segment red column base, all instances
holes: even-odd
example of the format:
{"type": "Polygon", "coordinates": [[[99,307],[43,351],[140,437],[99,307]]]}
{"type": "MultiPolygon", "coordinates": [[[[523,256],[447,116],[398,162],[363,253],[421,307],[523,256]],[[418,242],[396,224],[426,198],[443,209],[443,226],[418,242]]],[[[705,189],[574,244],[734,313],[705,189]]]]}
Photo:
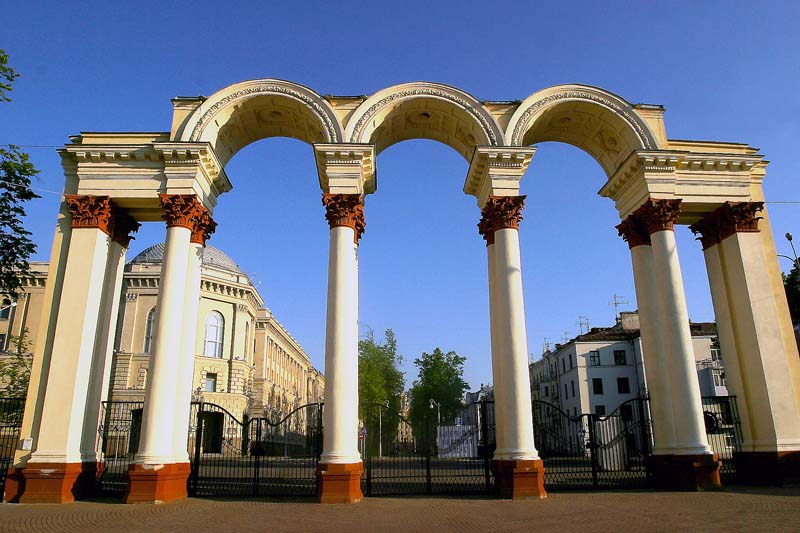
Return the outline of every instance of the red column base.
{"type": "Polygon", "coordinates": [[[544,499],[548,497],[544,487],[544,471],[543,460],[493,460],[491,466],[494,475],[497,494],[502,499],[544,499]]]}
{"type": "Polygon", "coordinates": [[[349,464],[318,464],[316,473],[319,503],[355,503],[360,501],[363,496],[361,489],[361,478],[363,471],[363,462],[349,464]]]}
{"type": "Polygon", "coordinates": [[[736,469],[736,477],[738,482],[750,485],[776,485],[780,486],[789,483],[800,483],[800,449],[791,451],[759,452],[735,452],[733,459],[736,469]]]}
{"type": "Polygon", "coordinates": [[[4,497],[4,501],[12,503],[70,503],[77,499],[89,498],[95,495],[99,470],[97,462],[77,463],[40,463],[30,462],[23,468],[10,468],[7,474],[4,497]]]}
{"type": "Polygon", "coordinates": [[[700,491],[721,489],[721,484],[719,472],[721,464],[716,454],[698,454],[694,455],[653,455],[648,458],[648,470],[652,473],[654,486],[661,489],[689,491],[700,491]]]}
{"type": "Polygon", "coordinates": [[[179,463],[177,464],[154,465],[130,464],[127,473],[129,484],[124,497],[124,503],[161,503],[187,498],[187,481],[191,471],[189,463],[179,463]]]}

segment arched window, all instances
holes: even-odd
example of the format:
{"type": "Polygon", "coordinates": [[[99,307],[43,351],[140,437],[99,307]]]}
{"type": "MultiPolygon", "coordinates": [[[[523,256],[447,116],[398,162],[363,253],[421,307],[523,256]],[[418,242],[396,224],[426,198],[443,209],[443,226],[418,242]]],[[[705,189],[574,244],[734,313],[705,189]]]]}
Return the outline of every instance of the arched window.
{"type": "Polygon", "coordinates": [[[203,354],[212,357],[221,358],[223,354],[224,330],[224,317],[217,311],[213,311],[207,316],[204,343],[204,349],[203,354]]]}
{"type": "Polygon", "coordinates": [[[10,311],[12,306],[12,303],[10,299],[3,299],[0,305],[0,319],[8,319],[10,315],[10,311]]]}
{"type": "Polygon", "coordinates": [[[148,313],[146,321],[146,328],[144,344],[144,353],[150,353],[151,351],[152,344],[153,326],[155,314],[155,307],[153,307],[148,313]]]}

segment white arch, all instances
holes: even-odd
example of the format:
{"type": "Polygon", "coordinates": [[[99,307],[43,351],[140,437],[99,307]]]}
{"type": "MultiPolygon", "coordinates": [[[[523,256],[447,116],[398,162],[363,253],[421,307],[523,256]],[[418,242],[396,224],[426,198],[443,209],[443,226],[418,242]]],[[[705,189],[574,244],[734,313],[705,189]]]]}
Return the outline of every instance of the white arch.
{"type": "Polygon", "coordinates": [[[386,88],[372,95],[355,110],[348,120],[344,132],[345,141],[352,143],[374,143],[378,153],[394,143],[413,138],[426,138],[436,140],[453,147],[469,160],[475,145],[496,146],[503,144],[503,132],[490,112],[476,98],[461,90],[442,84],[427,82],[411,82],[386,88]],[[388,119],[399,118],[393,123],[388,119]]]}
{"type": "Polygon", "coordinates": [[[209,142],[214,148],[223,165],[239,150],[248,144],[262,138],[274,136],[288,136],[307,142],[340,143],[343,138],[341,125],[330,104],[313,90],[299,84],[283,80],[267,78],[240,82],[221,89],[209,97],[187,118],[178,134],[179,140],[191,142],[209,142]]]}

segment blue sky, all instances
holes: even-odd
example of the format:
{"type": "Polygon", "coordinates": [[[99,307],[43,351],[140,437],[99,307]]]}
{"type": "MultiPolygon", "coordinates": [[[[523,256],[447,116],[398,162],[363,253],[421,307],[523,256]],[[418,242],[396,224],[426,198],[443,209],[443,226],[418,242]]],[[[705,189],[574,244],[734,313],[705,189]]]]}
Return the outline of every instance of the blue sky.
{"type": "MultiPolygon", "coordinates": [[[[12,103],[0,105],[0,142],[43,147],[27,149],[42,173],[36,186],[44,198],[31,203],[27,223],[39,247],[36,260],[48,260],[59,196],[64,180],[54,147],[80,131],[168,131],[172,96],[206,94],[245,79],[275,77],[302,83],[322,94],[368,94],[397,83],[423,79],[453,85],[483,100],[517,100],[553,84],[578,83],[600,86],[631,101],[665,105],[668,137],[745,142],[760,148],[771,162],[765,183],[768,202],[799,202],[797,140],[800,136],[800,32],[796,32],[800,4],[792,2],[249,2],[15,2],[5,6],[0,44],[21,76],[15,85],[12,103]]],[[[491,381],[485,247],[475,228],[479,215],[474,199],[460,192],[468,165],[453,149],[431,141],[408,141],[390,147],[378,157],[379,190],[366,201],[367,231],[360,247],[361,331],[395,329],[409,385],[415,375],[413,358],[438,346],[467,356],[466,377],[473,387],[491,381]]],[[[578,333],[577,316],[588,316],[592,325],[613,324],[612,294],[621,295],[636,308],[628,249],[613,229],[619,219],[611,201],[596,195],[606,178],[598,164],[579,149],[555,143],[541,144],[522,185],[529,195],[521,236],[530,353],[539,354],[545,337],[555,342],[578,333]]],[[[299,141],[270,138],[242,150],[226,167],[235,189],[221,198],[215,216],[221,226],[210,242],[228,252],[253,278],[268,305],[306,349],[317,367],[323,367],[328,228],[323,215],[311,148],[299,141]]],[[[691,319],[714,320],[701,248],[685,227],[677,233],[691,319]]],[[[800,204],[768,204],[779,253],[792,255],[783,233],[800,233],[800,204]]],[[[164,238],[164,227],[147,223],[131,247],[131,255],[164,238]]]]}

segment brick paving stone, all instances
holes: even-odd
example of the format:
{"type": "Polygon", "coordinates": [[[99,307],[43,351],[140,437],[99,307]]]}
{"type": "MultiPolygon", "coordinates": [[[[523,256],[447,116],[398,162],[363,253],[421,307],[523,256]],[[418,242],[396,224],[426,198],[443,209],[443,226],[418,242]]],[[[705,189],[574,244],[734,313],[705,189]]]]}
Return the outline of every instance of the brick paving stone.
{"type": "Polygon", "coordinates": [[[633,491],[554,493],[545,501],[508,501],[480,498],[409,497],[403,498],[369,498],[355,505],[321,505],[308,500],[261,500],[190,499],[162,505],[127,505],[106,501],[79,502],[63,505],[0,504],[0,531],[77,532],[228,531],[244,532],[257,531],[333,531],[337,533],[398,531],[409,532],[531,531],[539,530],[592,532],[727,531],[800,531],[800,488],[750,488],[728,487],[725,491],[697,493],[633,491]]]}

